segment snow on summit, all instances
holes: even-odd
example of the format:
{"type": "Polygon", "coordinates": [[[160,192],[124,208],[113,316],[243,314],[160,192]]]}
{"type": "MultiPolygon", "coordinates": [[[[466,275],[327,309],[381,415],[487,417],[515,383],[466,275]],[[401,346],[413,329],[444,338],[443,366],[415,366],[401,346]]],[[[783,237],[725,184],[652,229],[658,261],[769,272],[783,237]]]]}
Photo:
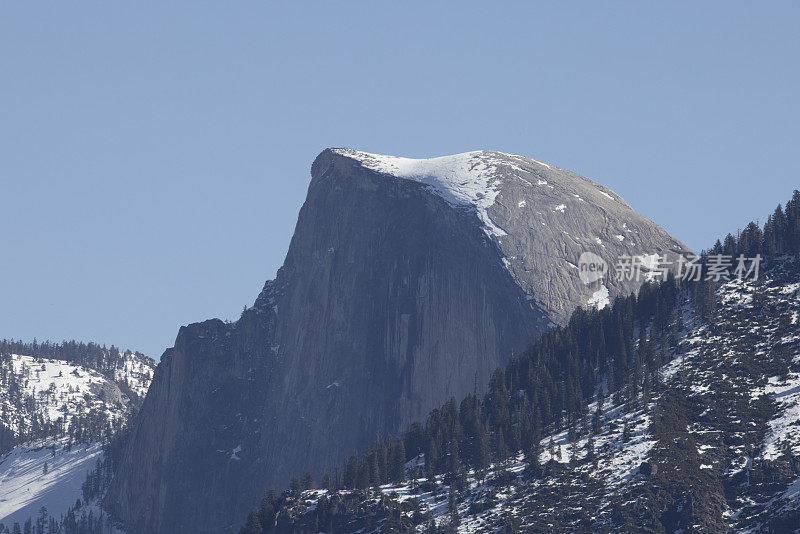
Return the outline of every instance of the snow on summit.
{"type": "Polygon", "coordinates": [[[427,185],[451,205],[458,207],[475,207],[487,235],[499,237],[507,233],[492,221],[487,212],[487,208],[493,205],[498,194],[501,183],[497,178],[496,167],[501,160],[490,152],[478,151],[426,159],[416,159],[373,154],[351,149],[333,149],[336,153],[358,160],[364,167],[399,178],[415,181],[427,185]]]}
{"type": "MultiPolygon", "coordinates": [[[[496,238],[508,235],[508,229],[489,216],[488,209],[498,202],[502,187],[503,197],[508,193],[507,188],[502,186],[515,182],[532,189],[545,185],[550,191],[540,197],[556,200],[554,210],[563,214],[569,205],[562,201],[569,198],[570,203],[587,201],[580,193],[590,194],[596,204],[601,193],[603,202],[610,200],[630,208],[625,202],[604,191],[602,186],[586,178],[535,159],[513,154],[483,150],[438,157],[419,159],[375,154],[349,148],[334,148],[333,152],[357,161],[361,166],[386,175],[423,184],[453,207],[474,208],[486,234],[496,238]],[[541,172],[552,178],[560,176],[558,187],[549,183],[541,172]]],[[[518,208],[523,208],[531,203],[523,199],[516,202],[518,208]]]]}

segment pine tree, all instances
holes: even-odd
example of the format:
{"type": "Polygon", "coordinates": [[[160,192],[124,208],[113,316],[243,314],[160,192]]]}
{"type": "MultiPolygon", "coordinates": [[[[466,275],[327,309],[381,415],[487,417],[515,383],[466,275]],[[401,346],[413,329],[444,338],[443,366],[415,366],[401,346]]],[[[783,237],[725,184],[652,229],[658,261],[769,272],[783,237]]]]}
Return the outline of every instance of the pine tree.
{"type": "Polygon", "coordinates": [[[266,497],[261,501],[259,509],[259,521],[263,529],[267,531],[271,531],[275,523],[276,517],[276,496],[274,491],[269,491],[266,497]]]}
{"type": "Polygon", "coordinates": [[[602,404],[599,399],[596,405],[596,409],[592,419],[592,434],[596,435],[600,433],[602,429],[602,404]]]}
{"type": "Polygon", "coordinates": [[[736,253],[736,238],[734,238],[732,234],[728,233],[725,238],[723,244],[722,250],[722,254],[730,256],[734,256],[736,253]]]}
{"type": "Polygon", "coordinates": [[[436,465],[438,457],[435,445],[433,441],[429,441],[425,454],[425,469],[426,477],[430,479],[434,479],[436,471],[436,465]]]}
{"type": "Polygon", "coordinates": [[[405,470],[406,454],[403,440],[397,439],[392,441],[389,450],[389,464],[388,468],[389,472],[389,480],[392,482],[401,482],[405,480],[405,470]]]}
{"type": "Polygon", "coordinates": [[[388,451],[386,443],[384,440],[380,440],[376,452],[377,460],[377,474],[380,484],[386,484],[388,481],[388,451]]]}
{"type": "Polygon", "coordinates": [[[503,432],[497,432],[495,440],[495,457],[499,462],[503,462],[508,459],[509,455],[509,451],[505,443],[503,432]]]}
{"type": "Polygon", "coordinates": [[[713,320],[717,309],[716,296],[716,283],[712,280],[708,280],[704,278],[695,285],[695,306],[702,318],[707,321],[713,320]]]}
{"type": "Polygon", "coordinates": [[[595,463],[596,459],[595,450],[595,442],[593,436],[589,436],[586,446],[586,460],[592,463],[595,463]]]}
{"type": "Polygon", "coordinates": [[[448,443],[447,471],[450,473],[455,473],[460,470],[461,464],[459,454],[458,444],[455,439],[451,439],[448,443]]]}
{"type": "Polygon", "coordinates": [[[578,446],[578,442],[577,433],[574,426],[569,429],[568,433],[569,449],[569,462],[571,466],[575,466],[577,464],[578,446]]]}
{"type": "Polygon", "coordinates": [[[355,456],[351,456],[348,460],[345,468],[344,477],[344,484],[345,488],[350,489],[355,489],[357,484],[358,474],[358,461],[355,456]]]}
{"type": "Polygon", "coordinates": [[[481,423],[478,428],[478,433],[476,437],[475,458],[475,468],[482,471],[489,465],[489,431],[488,427],[485,423],[481,423]]]}
{"type": "Polygon", "coordinates": [[[457,527],[460,523],[460,518],[458,513],[458,509],[456,499],[455,489],[452,484],[449,489],[449,496],[448,509],[450,516],[450,527],[457,527]]]}
{"type": "Polygon", "coordinates": [[[301,485],[304,490],[308,490],[312,489],[314,485],[314,481],[313,477],[311,473],[307,471],[304,474],[301,481],[301,485]]]}
{"type": "Polygon", "coordinates": [[[248,516],[247,520],[244,527],[240,530],[240,534],[262,534],[263,531],[259,516],[259,509],[254,509],[248,516]]]}
{"type": "Polygon", "coordinates": [[[787,229],[786,218],[784,212],[779,204],[774,212],[772,216],[772,232],[775,245],[775,256],[781,255],[786,251],[786,227],[787,229]]]}
{"type": "Polygon", "coordinates": [[[365,458],[359,465],[358,469],[358,473],[356,487],[359,489],[367,489],[371,484],[370,471],[370,467],[368,462],[365,458]]]}
{"type": "Polygon", "coordinates": [[[531,441],[529,447],[526,452],[525,455],[528,470],[535,473],[540,467],[540,434],[538,428],[534,433],[534,437],[531,441]]]}

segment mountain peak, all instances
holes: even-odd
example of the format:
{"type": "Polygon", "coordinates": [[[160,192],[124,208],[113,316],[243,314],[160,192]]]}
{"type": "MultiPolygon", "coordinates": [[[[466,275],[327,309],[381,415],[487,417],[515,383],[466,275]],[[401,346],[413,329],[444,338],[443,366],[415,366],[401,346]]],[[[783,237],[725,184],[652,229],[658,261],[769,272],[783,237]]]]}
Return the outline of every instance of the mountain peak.
{"type": "Polygon", "coordinates": [[[487,233],[496,237],[506,235],[505,231],[493,223],[486,211],[493,204],[500,190],[501,183],[498,176],[497,168],[502,162],[497,153],[486,151],[475,151],[452,155],[425,159],[417,159],[373,154],[352,149],[333,149],[334,152],[357,161],[364,167],[380,173],[403,179],[419,182],[428,186],[449,204],[455,207],[475,207],[487,233]]]}
{"type": "Polygon", "coordinates": [[[535,304],[549,312],[557,324],[567,320],[573,305],[563,306],[567,302],[581,301],[585,305],[600,307],[611,298],[634,291],[637,285],[609,278],[599,287],[589,287],[579,281],[577,264],[582,253],[587,251],[595,253],[613,265],[619,257],[689,253],[689,249],[655,224],[640,215],[616,192],[586,177],[533,158],[496,151],[482,150],[425,159],[418,159],[374,154],[349,148],[335,148],[328,151],[353,162],[356,166],[386,177],[416,182],[454,208],[472,210],[480,228],[499,248],[506,268],[535,304]],[[566,272],[554,278],[553,269],[566,272]]]}
{"type": "MultiPolygon", "coordinates": [[[[548,169],[554,168],[550,164],[528,157],[491,150],[479,150],[429,158],[412,158],[375,154],[349,148],[332,148],[332,152],[356,161],[365,167],[387,175],[437,185],[452,198],[445,198],[456,204],[476,204],[474,198],[479,191],[488,188],[486,182],[501,171],[501,167],[513,168],[522,166],[534,165],[548,169]]],[[[528,169],[518,168],[524,173],[528,169]]]]}
{"type": "Polygon", "coordinates": [[[475,206],[491,235],[502,235],[504,231],[494,228],[484,211],[494,203],[503,183],[507,181],[517,181],[526,187],[547,186],[550,190],[561,189],[572,198],[580,198],[580,192],[594,193],[594,204],[605,204],[609,201],[630,209],[630,205],[618,194],[598,183],[583,176],[537,159],[510,153],[490,150],[480,150],[429,158],[412,158],[375,154],[350,148],[331,148],[331,152],[355,161],[361,166],[379,173],[428,185],[452,206],[475,206]]]}

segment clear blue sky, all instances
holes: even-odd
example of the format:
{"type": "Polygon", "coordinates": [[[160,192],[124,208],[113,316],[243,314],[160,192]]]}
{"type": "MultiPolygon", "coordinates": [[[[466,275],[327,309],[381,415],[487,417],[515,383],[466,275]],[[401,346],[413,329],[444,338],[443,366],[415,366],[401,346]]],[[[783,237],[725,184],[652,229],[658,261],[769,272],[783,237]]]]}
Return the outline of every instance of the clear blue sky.
{"type": "Polygon", "coordinates": [[[308,183],[310,163],[325,146],[349,146],[379,153],[423,157],[487,148],[528,155],[579,172],[614,189],[634,207],[695,249],[709,246],[718,237],[768,213],[800,185],[800,31],[800,3],[650,2],[488,3],[311,3],[189,2],[185,3],[53,2],[37,6],[16,1],[0,7],[0,337],[92,340],[140,350],[156,358],[172,343],[180,325],[213,317],[235,319],[282,263],[308,183]]]}

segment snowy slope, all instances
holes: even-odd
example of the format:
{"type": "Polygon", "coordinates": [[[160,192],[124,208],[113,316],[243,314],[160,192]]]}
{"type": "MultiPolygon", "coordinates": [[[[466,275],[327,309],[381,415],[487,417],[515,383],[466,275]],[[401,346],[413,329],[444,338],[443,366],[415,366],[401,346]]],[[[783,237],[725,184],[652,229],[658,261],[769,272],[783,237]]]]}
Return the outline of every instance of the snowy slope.
{"type": "MultiPolygon", "coordinates": [[[[0,356],[0,423],[14,436],[16,445],[0,454],[0,522],[10,526],[15,522],[22,524],[30,517],[36,517],[43,506],[54,517],[59,517],[83,497],[81,487],[88,475],[104,457],[100,439],[107,439],[122,426],[131,410],[138,408],[147,390],[155,365],[151,359],[126,351],[118,365],[105,373],[67,361],[14,354],[0,356]]],[[[96,502],[82,504],[81,513],[92,509],[95,517],[101,513],[96,502]]]]}
{"type": "Polygon", "coordinates": [[[95,468],[97,461],[102,458],[102,446],[98,443],[74,445],[70,451],[66,449],[64,440],[48,440],[44,442],[19,445],[0,459],[0,522],[10,525],[16,522],[23,523],[30,517],[35,517],[44,505],[51,515],[57,516],[72,506],[82,497],[81,487],[90,471],[95,468]]]}

